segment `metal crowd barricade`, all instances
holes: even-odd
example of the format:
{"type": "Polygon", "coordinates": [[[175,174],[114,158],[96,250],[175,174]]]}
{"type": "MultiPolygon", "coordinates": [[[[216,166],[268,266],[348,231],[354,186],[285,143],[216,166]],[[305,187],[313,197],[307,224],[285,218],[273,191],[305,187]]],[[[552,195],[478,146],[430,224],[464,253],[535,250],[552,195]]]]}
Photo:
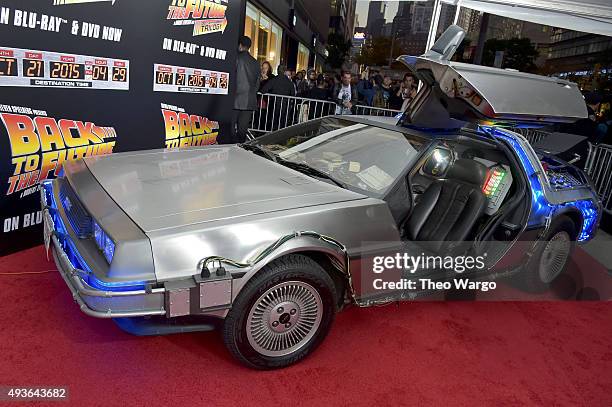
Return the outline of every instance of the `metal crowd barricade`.
{"type": "MultiPolygon", "coordinates": [[[[333,101],[269,94],[258,94],[258,108],[253,114],[251,126],[249,130],[251,136],[258,136],[266,133],[311,120],[333,115],[336,113],[336,105],[333,101]]],[[[354,110],[354,114],[359,115],[367,115],[393,117],[397,115],[401,111],[389,109],[357,105],[354,110]]]]}
{"type": "Polygon", "coordinates": [[[307,121],[335,114],[336,104],[330,101],[288,96],[275,95],[271,94],[258,94],[258,109],[254,111],[250,131],[252,135],[256,136],[307,121]]]}
{"type": "Polygon", "coordinates": [[[398,110],[383,108],[373,107],[369,106],[357,105],[355,110],[355,114],[358,115],[376,116],[393,117],[397,116],[401,112],[398,110]]]}
{"type": "Polygon", "coordinates": [[[612,146],[603,144],[595,145],[589,144],[589,153],[585,169],[586,173],[589,175],[595,186],[597,192],[603,204],[604,209],[607,213],[612,214],[612,146]]]}

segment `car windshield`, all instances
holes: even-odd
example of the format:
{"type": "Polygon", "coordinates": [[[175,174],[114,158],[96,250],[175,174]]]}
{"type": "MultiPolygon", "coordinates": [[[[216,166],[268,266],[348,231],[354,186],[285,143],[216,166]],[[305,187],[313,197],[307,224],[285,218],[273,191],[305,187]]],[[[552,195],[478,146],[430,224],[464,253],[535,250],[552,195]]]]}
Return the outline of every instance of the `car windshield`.
{"type": "Polygon", "coordinates": [[[297,170],[310,168],[315,171],[301,171],[314,177],[327,178],[349,189],[379,198],[384,196],[409,164],[413,162],[425,144],[423,139],[397,131],[337,118],[325,118],[289,128],[259,138],[253,144],[258,146],[275,155],[278,162],[297,170]]]}

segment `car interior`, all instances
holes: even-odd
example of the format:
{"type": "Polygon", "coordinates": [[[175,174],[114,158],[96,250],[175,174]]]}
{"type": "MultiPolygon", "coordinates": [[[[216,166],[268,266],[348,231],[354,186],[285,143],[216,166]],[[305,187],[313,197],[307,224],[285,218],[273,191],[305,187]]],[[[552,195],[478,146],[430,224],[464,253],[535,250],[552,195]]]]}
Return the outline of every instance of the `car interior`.
{"type": "MultiPolygon", "coordinates": [[[[484,236],[493,219],[503,216],[505,221],[504,226],[514,232],[517,228],[511,220],[523,213],[520,207],[502,214],[504,206],[509,203],[516,194],[517,186],[515,180],[517,176],[507,155],[494,144],[474,139],[460,138],[456,140],[446,140],[435,143],[425,154],[408,175],[406,185],[401,185],[387,197],[401,232],[402,237],[405,241],[416,242],[424,249],[436,253],[468,249],[479,236],[484,236]],[[404,205],[397,205],[401,200],[404,205]]],[[[509,240],[515,233],[490,234],[489,239],[509,240]]]]}
{"type": "Polygon", "coordinates": [[[528,194],[521,189],[524,185],[516,163],[500,144],[476,134],[437,138],[432,142],[394,128],[373,126],[334,118],[315,123],[311,122],[296,126],[290,134],[282,135],[278,132],[257,140],[281,160],[289,160],[305,164],[327,174],[354,191],[386,201],[404,243],[414,243],[430,253],[445,253],[470,250],[476,241],[494,241],[511,242],[519,233],[529,206],[528,194]]]}

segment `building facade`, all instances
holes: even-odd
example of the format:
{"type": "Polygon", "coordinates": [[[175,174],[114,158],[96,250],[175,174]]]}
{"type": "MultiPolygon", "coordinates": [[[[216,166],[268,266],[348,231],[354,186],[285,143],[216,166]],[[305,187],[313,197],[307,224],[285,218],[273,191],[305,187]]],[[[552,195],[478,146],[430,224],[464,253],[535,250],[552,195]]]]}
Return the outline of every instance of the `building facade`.
{"type": "Polygon", "coordinates": [[[356,4],[357,0],[331,0],[330,3],[331,7],[330,24],[330,31],[342,35],[347,40],[351,40],[354,32],[355,24],[355,18],[356,4]]]}
{"type": "Polygon", "coordinates": [[[552,74],[575,81],[584,89],[588,90],[596,88],[599,84],[612,81],[612,37],[608,37],[562,29],[554,28],[552,32],[550,51],[547,62],[552,74]]]}
{"type": "Polygon", "coordinates": [[[397,13],[393,20],[393,26],[392,31],[398,40],[409,36],[412,22],[411,5],[409,2],[400,2],[397,13]]]}
{"type": "Polygon", "coordinates": [[[378,37],[382,36],[383,32],[383,28],[385,23],[385,19],[386,3],[382,1],[371,1],[368,8],[368,16],[366,25],[369,37],[378,37]]]}
{"type": "Polygon", "coordinates": [[[316,67],[321,71],[324,65],[327,52],[325,47],[329,30],[331,12],[329,0],[247,0],[244,25],[244,33],[252,39],[254,45],[249,52],[260,62],[269,61],[275,73],[279,64],[286,64],[289,69],[298,71],[316,67]]]}
{"type": "Polygon", "coordinates": [[[528,22],[524,22],[520,37],[523,38],[527,38],[531,40],[533,46],[535,47],[539,54],[535,61],[535,66],[541,67],[545,65],[548,59],[551,49],[551,45],[553,29],[549,26],[528,22]]]}
{"type": "MultiPolygon", "coordinates": [[[[434,6],[434,2],[431,0],[424,2],[404,2],[400,3],[397,13],[393,21],[392,32],[395,42],[397,42],[403,51],[412,55],[420,55],[425,51],[433,14],[434,6]]],[[[453,22],[455,14],[456,6],[443,5],[441,11],[437,33],[438,36],[453,22]]]]}

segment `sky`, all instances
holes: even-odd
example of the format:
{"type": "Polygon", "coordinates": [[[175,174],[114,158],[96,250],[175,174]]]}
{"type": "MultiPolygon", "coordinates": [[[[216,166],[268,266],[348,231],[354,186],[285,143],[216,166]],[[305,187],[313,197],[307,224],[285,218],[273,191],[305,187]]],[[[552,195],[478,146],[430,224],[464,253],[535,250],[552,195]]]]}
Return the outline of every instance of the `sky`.
{"type": "MultiPolygon", "coordinates": [[[[359,24],[364,27],[367,21],[369,1],[363,0],[357,0],[357,4],[356,13],[359,19],[359,24]]],[[[396,14],[398,9],[399,3],[397,0],[393,1],[387,1],[387,5],[385,17],[388,22],[392,21],[396,14]]]]}

